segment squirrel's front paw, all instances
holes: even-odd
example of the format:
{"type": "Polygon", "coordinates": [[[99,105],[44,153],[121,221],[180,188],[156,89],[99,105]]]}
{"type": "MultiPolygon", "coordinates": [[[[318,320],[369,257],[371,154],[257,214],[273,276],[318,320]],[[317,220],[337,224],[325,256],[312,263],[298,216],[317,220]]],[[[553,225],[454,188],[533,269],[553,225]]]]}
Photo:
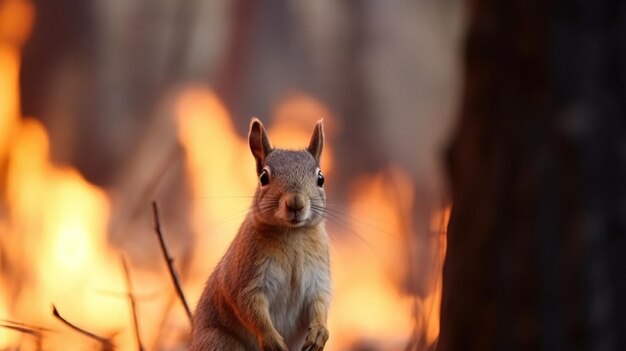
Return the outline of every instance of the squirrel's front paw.
{"type": "Polygon", "coordinates": [[[303,348],[302,346],[302,351],[320,351],[324,349],[325,344],[329,337],[329,333],[325,326],[320,325],[310,327],[303,348]]]}
{"type": "Polygon", "coordinates": [[[289,350],[286,345],[282,338],[283,337],[278,337],[274,338],[268,339],[261,341],[261,349],[264,351],[289,351],[289,350]]]}

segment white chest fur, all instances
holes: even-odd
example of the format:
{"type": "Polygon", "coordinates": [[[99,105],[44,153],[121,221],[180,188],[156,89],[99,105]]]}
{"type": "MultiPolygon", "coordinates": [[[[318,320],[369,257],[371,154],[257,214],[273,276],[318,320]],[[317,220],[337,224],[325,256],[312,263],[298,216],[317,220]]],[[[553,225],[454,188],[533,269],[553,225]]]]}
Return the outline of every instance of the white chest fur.
{"type": "MultiPolygon", "coordinates": [[[[306,237],[303,232],[303,237],[285,246],[285,250],[280,257],[269,258],[265,266],[262,283],[268,299],[271,319],[276,329],[284,338],[291,349],[300,347],[303,343],[310,320],[309,306],[318,294],[323,293],[330,294],[330,280],[327,251],[310,250],[311,246],[311,240],[321,240],[319,238],[306,237]]],[[[326,241],[325,232],[321,239],[326,241]]],[[[315,244],[327,245],[323,242],[315,244]]]]}

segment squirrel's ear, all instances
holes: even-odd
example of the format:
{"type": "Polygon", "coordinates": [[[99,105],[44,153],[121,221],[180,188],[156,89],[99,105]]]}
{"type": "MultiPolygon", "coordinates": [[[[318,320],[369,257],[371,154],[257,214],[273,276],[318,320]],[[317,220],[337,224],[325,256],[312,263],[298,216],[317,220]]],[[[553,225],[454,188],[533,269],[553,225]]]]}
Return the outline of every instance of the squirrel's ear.
{"type": "Polygon", "coordinates": [[[309,144],[307,149],[313,156],[315,160],[319,163],[322,152],[324,142],[323,121],[321,118],[317,123],[314,130],[309,144]]]}
{"type": "Polygon", "coordinates": [[[272,150],[272,148],[268,138],[267,133],[261,121],[258,118],[254,117],[251,120],[250,129],[248,139],[251,150],[256,162],[256,169],[258,175],[262,172],[265,163],[265,159],[272,150]]]}

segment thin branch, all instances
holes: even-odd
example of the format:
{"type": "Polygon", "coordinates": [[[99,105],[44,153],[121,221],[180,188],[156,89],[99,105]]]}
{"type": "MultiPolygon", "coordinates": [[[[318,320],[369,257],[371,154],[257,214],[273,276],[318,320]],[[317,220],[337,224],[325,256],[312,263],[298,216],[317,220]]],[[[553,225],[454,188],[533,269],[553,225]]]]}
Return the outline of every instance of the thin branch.
{"type": "Polygon", "coordinates": [[[110,351],[114,350],[113,344],[110,339],[102,337],[90,332],[75,325],[68,321],[63,317],[59,313],[55,306],[52,304],[53,310],[53,315],[67,326],[79,333],[83,335],[100,343],[102,351],[110,351]]]}
{"type": "Polygon", "coordinates": [[[4,324],[0,324],[0,327],[16,331],[21,333],[30,335],[38,337],[41,336],[41,332],[38,330],[34,328],[27,327],[19,325],[4,324]]]}
{"type": "Polygon", "coordinates": [[[19,322],[8,319],[4,319],[0,320],[0,326],[8,326],[6,327],[16,326],[21,327],[35,331],[44,332],[53,332],[54,330],[43,327],[31,325],[26,323],[19,322]]]}
{"type": "Polygon", "coordinates": [[[138,318],[136,308],[136,302],[133,293],[132,284],[129,271],[128,265],[126,260],[123,255],[120,258],[122,262],[126,283],[127,296],[129,301],[130,301],[131,309],[133,320],[135,336],[137,343],[139,351],[143,351],[145,350],[141,341],[141,337],[140,336],[138,318]]]}
{"type": "Polygon", "coordinates": [[[155,229],[165,261],[166,261],[168,269],[178,296],[184,308],[189,320],[190,324],[194,324],[193,323],[192,313],[190,308],[184,295],[178,274],[175,269],[174,264],[174,260],[169,253],[164,238],[162,231],[160,222],[160,218],[158,208],[156,201],[152,201],[152,205],[155,225],[155,229]]]}

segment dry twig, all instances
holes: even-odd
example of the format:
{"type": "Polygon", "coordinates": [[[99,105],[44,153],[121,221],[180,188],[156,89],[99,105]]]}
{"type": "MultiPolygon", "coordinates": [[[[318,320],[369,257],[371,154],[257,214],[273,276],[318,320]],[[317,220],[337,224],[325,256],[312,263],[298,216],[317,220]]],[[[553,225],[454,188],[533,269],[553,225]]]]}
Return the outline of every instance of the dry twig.
{"type": "Polygon", "coordinates": [[[39,332],[39,333],[44,332],[52,332],[53,330],[47,328],[36,326],[31,325],[24,323],[13,321],[8,319],[0,320],[0,327],[4,327],[10,329],[16,330],[26,334],[31,334],[39,332]]]}
{"type": "Polygon", "coordinates": [[[190,324],[193,324],[193,322],[191,310],[184,295],[178,274],[175,269],[174,264],[174,259],[170,255],[165,242],[161,227],[159,214],[158,207],[156,201],[152,201],[152,205],[155,225],[155,229],[165,261],[166,261],[169,272],[171,277],[178,296],[184,308],[189,320],[190,324]]]}
{"type": "Polygon", "coordinates": [[[38,329],[23,326],[10,324],[0,324],[0,327],[16,331],[25,334],[31,335],[37,337],[41,335],[41,333],[38,329]]]}
{"type": "Polygon", "coordinates": [[[142,343],[140,335],[138,319],[136,308],[136,303],[135,298],[133,294],[132,284],[129,271],[128,265],[126,259],[121,255],[122,266],[124,271],[126,283],[127,297],[130,302],[130,304],[133,320],[134,328],[134,332],[138,347],[138,351],[143,351],[145,350],[142,343]]]}
{"type": "Polygon", "coordinates": [[[105,338],[97,335],[79,327],[73,324],[60,315],[58,311],[54,305],[52,305],[53,311],[53,315],[62,322],[69,327],[75,331],[83,335],[100,343],[102,351],[113,351],[114,347],[112,342],[109,338],[105,338]]]}

